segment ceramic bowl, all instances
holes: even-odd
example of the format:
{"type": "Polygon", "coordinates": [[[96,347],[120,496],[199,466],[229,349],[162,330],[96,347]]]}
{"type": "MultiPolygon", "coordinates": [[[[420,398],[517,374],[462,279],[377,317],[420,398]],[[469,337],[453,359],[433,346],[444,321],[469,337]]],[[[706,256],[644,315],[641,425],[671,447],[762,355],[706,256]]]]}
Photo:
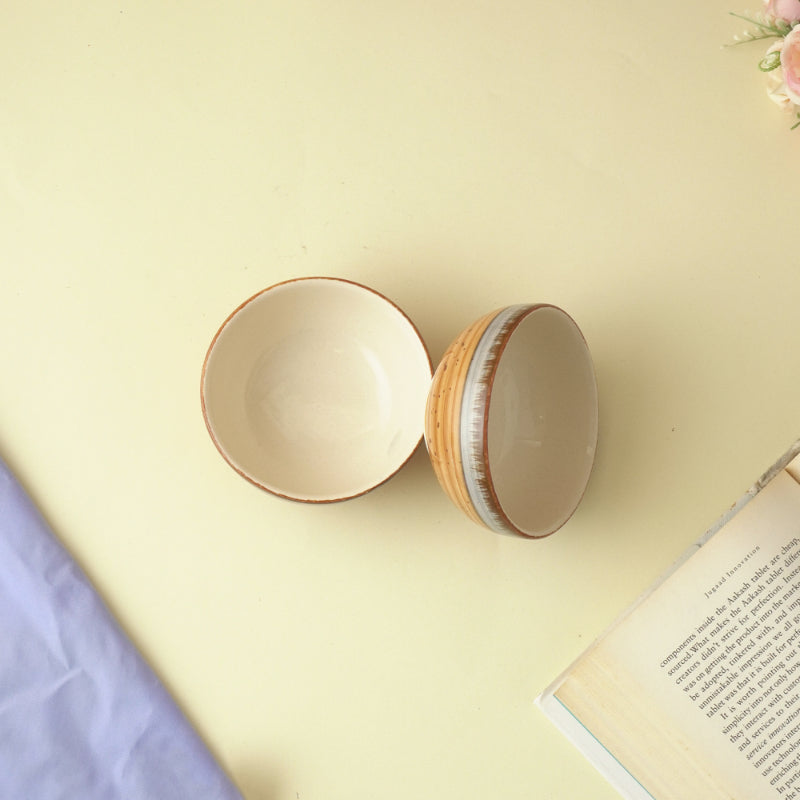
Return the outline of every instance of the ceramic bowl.
{"type": "Polygon", "coordinates": [[[598,432],[597,387],[590,353],[580,330],[570,316],[554,305],[513,305],[488,314],[463,331],[446,352],[435,373],[426,408],[425,439],[434,469],[445,492],[471,519],[497,532],[535,538],[552,534],[569,519],[582,498],[592,468],[598,432]]]}
{"type": "Polygon", "coordinates": [[[395,304],[372,289],[341,278],[299,278],[272,286],[244,302],[224,322],[211,343],[203,367],[201,383],[202,410],[208,430],[221,455],[242,476],[267,491],[293,500],[324,503],[347,499],[364,493],[386,481],[408,460],[422,439],[425,404],[432,372],[429,354],[415,326],[395,304]]]}

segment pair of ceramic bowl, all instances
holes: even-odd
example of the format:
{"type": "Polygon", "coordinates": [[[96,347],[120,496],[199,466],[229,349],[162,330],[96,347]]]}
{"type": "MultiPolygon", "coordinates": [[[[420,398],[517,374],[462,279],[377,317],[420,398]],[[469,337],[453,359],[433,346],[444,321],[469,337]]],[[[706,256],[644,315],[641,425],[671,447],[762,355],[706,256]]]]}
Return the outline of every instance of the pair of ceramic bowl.
{"type": "Polygon", "coordinates": [[[408,460],[424,437],[434,470],[445,492],[470,519],[498,532],[536,538],[551,534],[568,520],[580,502],[592,468],[598,430],[597,388],[589,349],[576,323],[562,310],[550,304],[513,305],[489,313],[464,330],[449,347],[434,374],[425,343],[411,320],[389,299],[365,286],[339,278],[298,278],[272,286],[244,302],[225,320],[211,343],[203,366],[201,389],[203,416],[212,439],[225,460],[243,477],[271,493],[294,500],[316,503],[334,502],[361,495],[390,479],[408,460]]]}

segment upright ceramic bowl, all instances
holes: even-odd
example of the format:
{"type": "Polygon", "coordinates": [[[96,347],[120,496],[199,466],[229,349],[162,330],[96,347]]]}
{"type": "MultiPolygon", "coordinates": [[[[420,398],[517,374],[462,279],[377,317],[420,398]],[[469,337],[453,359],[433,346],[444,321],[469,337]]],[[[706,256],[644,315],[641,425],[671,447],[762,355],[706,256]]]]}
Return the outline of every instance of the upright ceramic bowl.
{"type": "Polygon", "coordinates": [[[363,494],[387,480],[404,465],[422,439],[425,404],[432,373],[430,357],[418,331],[405,314],[387,298],[364,286],[340,278],[299,278],[275,285],[247,300],[227,318],[212,341],[204,363],[201,381],[202,408],[207,428],[220,453],[239,474],[269,492],[298,501],[333,502],[363,494]]]}
{"type": "Polygon", "coordinates": [[[553,305],[515,305],[487,314],[462,332],[447,350],[434,376],[426,408],[425,439],[434,469],[445,492],[471,519],[497,532],[535,538],[552,534],[570,518],[583,496],[593,464],[598,432],[597,388],[591,357],[586,343],[577,325],[565,312],[553,305]]]}

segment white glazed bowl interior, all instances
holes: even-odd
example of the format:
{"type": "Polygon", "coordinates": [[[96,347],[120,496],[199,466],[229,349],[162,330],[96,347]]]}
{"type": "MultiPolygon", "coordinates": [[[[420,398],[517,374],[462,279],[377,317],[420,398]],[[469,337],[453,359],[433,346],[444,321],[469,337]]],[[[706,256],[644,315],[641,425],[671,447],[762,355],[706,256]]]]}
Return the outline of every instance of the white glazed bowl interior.
{"type": "Polygon", "coordinates": [[[538,537],[553,533],[569,519],[583,496],[592,469],[598,433],[597,389],[591,355],[579,328],[567,314],[554,306],[541,306],[526,315],[511,333],[499,357],[490,390],[486,424],[487,472],[493,493],[505,522],[524,535],[538,537]]]}
{"type": "Polygon", "coordinates": [[[231,466],[256,485],[290,499],[312,502],[331,502],[361,495],[388,479],[407,461],[421,440],[425,404],[431,378],[431,360],[416,328],[399,308],[377,292],[358,284],[335,278],[308,278],[284,282],[262,292],[241,305],[221,327],[207,354],[202,377],[203,412],[212,439],[231,466]]]}

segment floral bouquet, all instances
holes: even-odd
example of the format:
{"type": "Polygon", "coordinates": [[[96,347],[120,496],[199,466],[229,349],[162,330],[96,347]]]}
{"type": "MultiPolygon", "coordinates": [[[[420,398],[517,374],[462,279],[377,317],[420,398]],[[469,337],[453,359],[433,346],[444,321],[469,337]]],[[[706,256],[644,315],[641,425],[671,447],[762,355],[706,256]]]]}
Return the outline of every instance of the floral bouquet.
{"type": "Polygon", "coordinates": [[[781,107],[794,113],[798,120],[791,128],[800,127],[800,0],[765,0],[765,8],[763,12],[753,16],[738,14],[733,15],[750,23],[753,27],[733,40],[736,44],[760,40],[775,39],[759,63],[759,67],[767,76],[767,91],[770,98],[781,107]]]}

